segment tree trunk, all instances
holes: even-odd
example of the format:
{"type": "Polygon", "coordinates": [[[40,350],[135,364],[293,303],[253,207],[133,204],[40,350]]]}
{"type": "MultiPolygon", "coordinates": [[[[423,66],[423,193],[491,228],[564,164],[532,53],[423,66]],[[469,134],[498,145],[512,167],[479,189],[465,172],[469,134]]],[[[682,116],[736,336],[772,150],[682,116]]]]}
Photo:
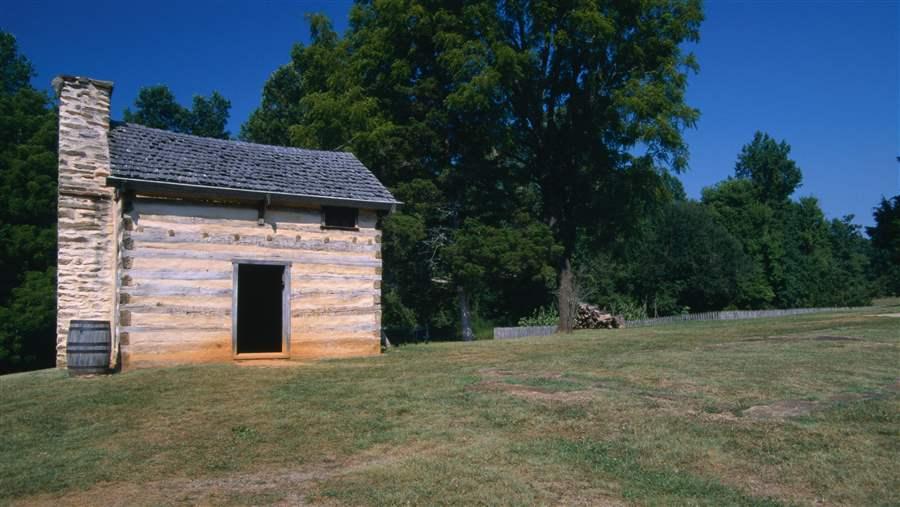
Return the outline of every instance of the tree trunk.
{"type": "Polygon", "coordinates": [[[572,272],[570,259],[567,257],[563,262],[560,272],[558,295],[559,325],[559,331],[568,333],[571,332],[574,328],[577,303],[574,282],[574,276],[572,272]]]}
{"type": "Polygon", "coordinates": [[[468,298],[466,291],[462,286],[458,286],[457,288],[462,336],[463,341],[474,341],[474,333],[471,324],[471,317],[468,298]]]}

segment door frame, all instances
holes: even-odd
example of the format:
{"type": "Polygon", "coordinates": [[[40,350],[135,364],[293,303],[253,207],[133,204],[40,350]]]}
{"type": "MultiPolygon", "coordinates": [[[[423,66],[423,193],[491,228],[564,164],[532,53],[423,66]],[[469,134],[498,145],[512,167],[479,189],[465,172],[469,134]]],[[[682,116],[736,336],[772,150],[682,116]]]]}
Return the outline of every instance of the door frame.
{"type": "Polygon", "coordinates": [[[233,266],[232,289],[232,353],[233,359],[278,359],[290,357],[291,328],[291,278],[290,271],[292,262],[280,260],[235,259],[231,261],[233,266]],[[238,313],[239,265],[271,265],[283,267],[282,276],[282,351],[269,353],[238,353],[238,313]]]}

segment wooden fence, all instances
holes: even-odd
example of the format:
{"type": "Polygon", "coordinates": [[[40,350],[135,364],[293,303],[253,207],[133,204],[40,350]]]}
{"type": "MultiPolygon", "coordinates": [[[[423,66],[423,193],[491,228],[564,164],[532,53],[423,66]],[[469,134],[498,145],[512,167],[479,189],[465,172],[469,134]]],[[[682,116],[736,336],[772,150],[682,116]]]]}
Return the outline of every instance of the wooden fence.
{"type": "Polygon", "coordinates": [[[498,327],[493,329],[493,333],[494,339],[509,339],[533,336],[546,336],[554,334],[557,330],[557,326],[530,326],[528,327],[498,327]]]}
{"type": "Polygon", "coordinates": [[[738,320],[762,318],[777,317],[835,311],[846,310],[846,307],[828,307],[822,308],[777,309],[773,310],[751,310],[721,311],[669,316],[645,319],[626,322],[626,327],[642,327],[684,321],[705,321],[738,320]]]}
{"type": "MultiPolygon", "coordinates": [[[[644,327],[683,321],[720,321],[778,317],[816,313],[847,310],[847,307],[827,307],[825,308],[806,308],[792,309],[720,311],[669,316],[631,321],[626,321],[625,327],[644,327]]],[[[530,326],[528,327],[498,327],[493,330],[494,339],[510,339],[533,336],[548,336],[557,332],[557,326],[530,326]]]]}

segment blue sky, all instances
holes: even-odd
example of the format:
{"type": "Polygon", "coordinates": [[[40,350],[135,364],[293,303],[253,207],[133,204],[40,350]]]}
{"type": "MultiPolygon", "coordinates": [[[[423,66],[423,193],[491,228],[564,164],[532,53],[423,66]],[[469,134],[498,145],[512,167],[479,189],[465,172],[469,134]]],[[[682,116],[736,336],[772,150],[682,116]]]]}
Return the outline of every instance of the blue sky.
{"type": "MultiPolygon", "coordinates": [[[[708,1],[700,43],[693,47],[702,69],[690,81],[688,100],[702,115],[697,128],[686,133],[691,151],[690,171],[680,176],[690,196],[699,197],[701,189],[731,175],[739,148],[759,129],[793,145],[792,155],[804,172],[804,183],[797,196],[816,195],[829,218],[855,214],[857,223],[872,225],[871,211],[881,197],[900,194],[899,144],[900,42],[898,38],[899,2],[736,2],[708,1]]],[[[271,72],[289,59],[291,44],[309,40],[303,14],[322,11],[332,18],[338,31],[346,30],[350,1],[179,2],[159,0],[152,2],[95,1],[74,3],[32,0],[8,3],[0,13],[0,28],[16,35],[22,52],[36,65],[35,85],[46,89],[55,74],[76,74],[114,81],[113,117],[119,119],[142,85],[168,84],[182,104],[188,104],[192,96],[217,90],[232,101],[230,129],[234,134],[260,101],[262,86],[271,72]]]]}

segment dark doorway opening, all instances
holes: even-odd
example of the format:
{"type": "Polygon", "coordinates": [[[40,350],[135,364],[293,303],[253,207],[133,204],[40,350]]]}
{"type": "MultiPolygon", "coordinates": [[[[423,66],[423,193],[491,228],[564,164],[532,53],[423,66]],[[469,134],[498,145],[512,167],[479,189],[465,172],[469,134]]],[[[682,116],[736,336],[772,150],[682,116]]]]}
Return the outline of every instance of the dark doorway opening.
{"type": "Polygon", "coordinates": [[[237,274],[237,294],[236,317],[237,323],[236,354],[283,353],[284,337],[284,279],[285,265],[239,264],[237,274]]]}

